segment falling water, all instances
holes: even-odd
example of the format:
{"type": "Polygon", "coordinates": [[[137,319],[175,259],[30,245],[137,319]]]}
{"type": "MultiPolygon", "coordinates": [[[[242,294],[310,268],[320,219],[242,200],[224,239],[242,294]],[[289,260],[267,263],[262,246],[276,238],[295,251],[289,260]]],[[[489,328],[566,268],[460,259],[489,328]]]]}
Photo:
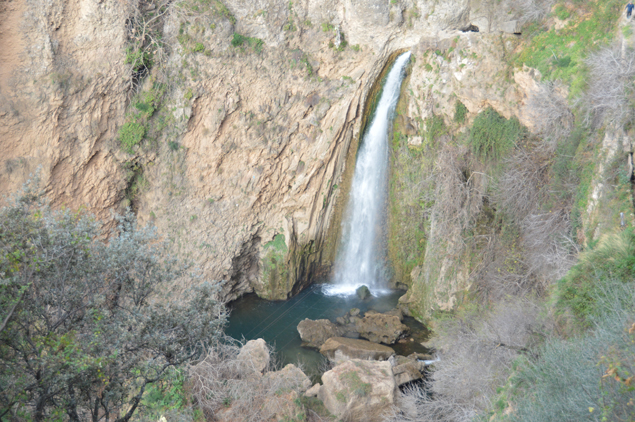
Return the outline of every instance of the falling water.
{"type": "Polygon", "coordinates": [[[347,295],[355,292],[355,289],[362,285],[368,286],[373,294],[385,292],[386,252],[382,234],[385,226],[388,156],[388,131],[399,96],[404,74],[404,69],[409,60],[411,53],[407,52],[398,57],[388,75],[372,122],[363,139],[358,153],[351,191],[342,233],[342,243],[339,251],[333,283],[325,286],[324,292],[329,295],[347,295]]]}

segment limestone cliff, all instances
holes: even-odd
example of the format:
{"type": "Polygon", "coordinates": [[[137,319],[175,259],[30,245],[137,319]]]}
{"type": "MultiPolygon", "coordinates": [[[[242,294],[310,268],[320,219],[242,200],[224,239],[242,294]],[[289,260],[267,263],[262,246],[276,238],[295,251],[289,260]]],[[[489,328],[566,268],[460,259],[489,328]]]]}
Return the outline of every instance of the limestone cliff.
{"type": "MultiPolygon", "coordinates": [[[[496,81],[520,13],[505,2],[459,0],[441,3],[419,0],[380,1],[364,0],[241,1],[180,2],[97,0],[50,1],[14,0],[0,2],[0,134],[4,164],[0,169],[0,185],[3,195],[13,191],[39,168],[43,184],[55,207],[87,208],[101,219],[109,219],[109,210],[131,205],[141,221],[152,221],[174,246],[174,251],[197,264],[208,279],[225,280],[224,297],[229,300],[251,290],[270,299],[283,299],[303,288],[319,271],[328,271],[336,245],[340,199],[345,190],[369,93],[391,54],[400,49],[413,49],[416,59],[409,87],[411,91],[410,116],[424,118],[438,91],[459,96],[472,113],[491,104],[506,115],[519,114],[524,90],[496,81]],[[154,63],[131,64],[131,48],[140,37],[139,15],[160,35],[161,52],[153,51],[154,63]],[[440,72],[434,75],[421,64],[426,52],[460,48],[474,56],[437,57],[440,72]],[[144,140],[128,148],[121,146],[121,131],[126,122],[144,121],[144,140]]],[[[441,101],[440,110],[447,113],[450,101],[441,101]]]]}

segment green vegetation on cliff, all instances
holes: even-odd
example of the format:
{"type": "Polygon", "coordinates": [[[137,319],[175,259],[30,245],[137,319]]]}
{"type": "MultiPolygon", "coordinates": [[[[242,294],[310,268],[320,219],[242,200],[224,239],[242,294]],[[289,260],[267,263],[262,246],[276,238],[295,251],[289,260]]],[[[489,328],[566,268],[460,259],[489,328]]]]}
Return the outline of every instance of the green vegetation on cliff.
{"type": "MultiPolygon", "coordinates": [[[[412,273],[411,287],[401,303],[415,316],[432,324],[435,335],[431,341],[441,355],[428,382],[432,397],[413,396],[420,420],[445,420],[590,421],[635,420],[634,393],[635,250],[632,151],[634,89],[632,23],[621,18],[624,4],[614,1],[577,1],[558,4],[544,21],[527,24],[507,60],[509,68],[499,74],[532,76],[537,83],[517,112],[531,128],[531,134],[515,119],[500,116],[511,111],[500,104],[472,116],[462,102],[431,88],[426,95],[427,111],[405,106],[412,114],[397,119],[393,138],[391,199],[391,242],[423,229],[424,253],[412,242],[390,243],[395,257],[417,256],[415,266],[400,266],[412,273]],[[422,192],[431,192],[424,211],[409,220],[404,217],[410,198],[422,198],[422,192]],[[437,136],[425,137],[439,113],[449,130],[437,136]],[[417,195],[403,195],[413,170],[419,170],[417,195]]],[[[435,78],[442,68],[436,58],[423,69],[435,78]]],[[[451,49],[436,54],[451,62],[451,49]]],[[[500,91],[513,80],[508,76],[500,91]]]]}

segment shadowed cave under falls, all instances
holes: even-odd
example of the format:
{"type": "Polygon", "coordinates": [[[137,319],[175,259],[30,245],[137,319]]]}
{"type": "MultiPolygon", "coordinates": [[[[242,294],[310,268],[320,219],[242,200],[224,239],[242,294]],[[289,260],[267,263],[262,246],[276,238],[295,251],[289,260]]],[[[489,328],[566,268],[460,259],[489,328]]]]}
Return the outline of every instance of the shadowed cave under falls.
{"type": "MultiPolygon", "coordinates": [[[[351,189],[342,226],[342,237],[333,275],[330,281],[314,284],[289,300],[273,302],[258,298],[255,294],[246,295],[230,304],[231,313],[226,331],[231,337],[248,340],[262,338],[274,347],[281,364],[301,364],[307,374],[312,377],[319,376],[319,367],[325,359],[318,351],[302,347],[297,326],[304,318],[333,320],[346,314],[351,308],[359,308],[362,313],[371,310],[385,312],[395,307],[403,291],[388,289],[390,273],[386,249],[388,169],[388,136],[410,55],[408,51],[397,57],[386,77],[381,94],[370,123],[360,143],[351,189]],[[356,290],[361,284],[369,287],[373,297],[362,301],[357,297],[356,290]]],[[[397,354],[409,354],[413,352],[428,352],[418,343],[426,338],[427,332],[423,326],[412,318],[405,318],[404,323],[410,327],[415,341],[392,345],[397,354]]]]}

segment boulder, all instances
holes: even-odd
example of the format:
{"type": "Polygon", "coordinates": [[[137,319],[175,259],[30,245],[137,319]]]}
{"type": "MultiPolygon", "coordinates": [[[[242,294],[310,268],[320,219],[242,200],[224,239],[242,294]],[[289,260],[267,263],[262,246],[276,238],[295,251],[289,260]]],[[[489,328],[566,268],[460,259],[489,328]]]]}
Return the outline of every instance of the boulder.
{"type": "Polygon", "coordinates": [[[306,397],[317,397],[318,394],[321,387],[321,384],[317,383],[306,391],[305,394],[306,397]]]}
{"type": "Polygon", "coordinates": [[[388,361],[391,363],[394,377],[397,384],[399,386],[415,380],[421,379],[423,376],[421,372],[425,365],[415,359],[401,356],[395,356],[388,361]]]}
{"type": "Polygon", "coordinates": [[[522,32],[520,31],[522,31],[520,22],[516,20],[511,20],[513,21],[507,21],[502,23],[499,28],[501,32],[502,32],[513,34],[517,34],[522,32]]]}
{"type": "Polygon", "coordinates": [[[356,293],[358,297],[362,300],[364,300],[371,297],[372,296],[370,291],[368,287],[364,285],[363,285],[356,289],[356,293]]]}
{"type": "Polygon", "coordinates": [[[377,360],[385,360],[394,354],[393,348],[364,340],[339,337],[335,337],[327,340],[320,349],[320,353],[324,354],[331,362],[339,362],[352,359],[377,360]]]}
{"type": "Polygon", "coordinates": [[[356,308],[351,308],[349,312],[350,316],[352,316],[354,317],[359,315],[360,313],[360,309],[356,308]]]}
{"type": "Polygon", "coordinates": [[[332,322],[326,319],[315,320],[305,319],[299,323],[297,328],[303,342],[303,346],[319,349],[324,343],[328,339],[332,337],[337,337],[343,334],[343,330],[332,322]]]}
{"type": "Polygon", "coordinates": [[[392,373],[392,368],[389,362],[369,361],[355,359],[344,362],[322,375],[323,384],[320,388],[318,396],[330,413],[336,417],[354,421],[375,422],[383,421],[387,413],[394,404],[398,389],[392,373]]]}
{"type": "Polygon", "coordinates": [[[270,358],[270,354],[266,342],[262,339],[248,341],[241,349],[237,357],[237,359],[241,364],[243,371],[261,373],[269,366],[270,358]]]}
{"type": "Polygon", "coordinates": [[[304,392],[310,388],[312,384],[310,380],[301,369],[292,364],[288,364],[281,370],[273,372],[269,372],[264,375],[263,380],[271,383],[271,385],[286,389],[291,389],[297,391],[304,392]]]}
{"type": "Polygon", "coordinates": [[[365,338],[372,342],[376,343],[393,344],[401,337],[409,332],[409,328],[401,322],[399,316],[377,313],[366,313],[365,317],[355,321],[356,329],[362,338],[365,338]]]}
{"type": "Polygon", "coordinates": [[[404,315],[402,310],[398,308],[395,308],[391,310],[383,313],[386,315],[397,316],[401,322],[403,319],[404,315]]]}

